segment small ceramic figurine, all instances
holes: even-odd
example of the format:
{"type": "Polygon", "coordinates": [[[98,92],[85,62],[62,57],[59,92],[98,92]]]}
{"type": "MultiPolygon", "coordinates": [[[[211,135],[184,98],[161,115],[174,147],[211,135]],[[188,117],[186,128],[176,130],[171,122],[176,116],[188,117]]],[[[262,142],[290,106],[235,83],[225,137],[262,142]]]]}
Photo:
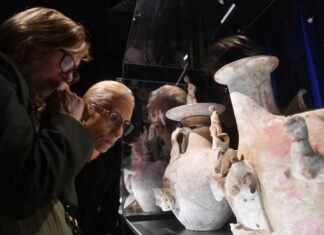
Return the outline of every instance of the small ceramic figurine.
{"type": "Polygon", "coordinates": [[[197,102],[195,94],[196,90],[196,86],[192,83],[190,81],[189,77],[186,75],[184,78],[184,80],[187,85],[187,93],[188,91],[187,100],[187,104],[196,104],[197,102]]]}
{"type": "Polygon", "coordinates": [[[291,158],[290,168],[288,174],[292,177],[298,180],[310,181],[314,181],[318,183],[324,183],[324,157],[317,152],[313,150],[309,142],[307,126],[303,117],[298,116],[294,116],[289,118],[285,124],[286,129],[288,134],[291,136],[292,140],[290,152],[291,158]]]}
{"type": "Polygon", "coordinates": [[[232,230],[242,227],[247,230],[262,232],[268,232],[270,229],[267,218],[263,209],[259,183],[253,168],[244,160],[240,161],[237,157],[237,153],[235,150],[228,148],[229,138],[227,134],[222,132],[221,126],[218,114],[213,106],[208,109],[213,112],[211,116],[211,123],[210,130],[213,141],[213,145],[212,149],[218,153],[218,156],[214,170],[213,177],[210,182],[210,186],[216,200],[221,201],[224,197],[228,201],[236,217],[238,222],[236,225],[232,225],[232,230]]]}
{"type": "Polygon", "coordinates": [[[211,122],[209,130],[212,138],[212,150],[218,150],[227,149],[229,144],[229,138],[227,134],[225,133],[223,133],[222,129],[218,112],[217,113],[216,108],[215,106],[211,106],[208,108],[211,113],[212,113],[210,118],[211,122]],[[223,137],[224,141],[221,140],[223,137]]]}

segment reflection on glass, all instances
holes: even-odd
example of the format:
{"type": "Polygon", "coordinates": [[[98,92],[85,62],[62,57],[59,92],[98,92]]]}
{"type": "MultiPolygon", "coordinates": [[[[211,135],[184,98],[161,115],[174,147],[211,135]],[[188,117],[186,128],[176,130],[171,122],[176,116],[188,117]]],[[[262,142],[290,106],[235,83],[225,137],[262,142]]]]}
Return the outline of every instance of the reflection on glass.
{"type": "Polygon", "coordinates": [[[223,5],[213,0],[206,0],[202,1],[192,0],[182,0],[178,1],[170,0],[138,0],[135,9],[133,19],[125,53],[124,64],[131,64],[183,68],[183,57],[188,53],[190,60],[190,68],[200,69],[202,64],[204,63],[203,59],[208,49],[207,44],[213,32],[219,23],[224,12],[226,12],[229,2],[223,5]]]}
{"type": "Polygon", "coordinates": [[[124,81],[134,92],[136,101],[136,105],[133,119],[139,121],[135,122],[136,132],[129,139],[124,141],[128,143],[124,145],[124,184],[128,194],[124,198],[124,210],[139,213],[137,212],[152,213],[161,212],[160,208],[156,206],[155,197],[152,188],[159,188],[163,187],[163,176],[165,169],[169,163],[171,146],[171,134],[176,127],[177,123],[166,118],[166,113],[169,109],[186,103],[187,93],[181,88],[177,86],[158,83],[140,82],[132,80],[130,81],[124,81]]]}

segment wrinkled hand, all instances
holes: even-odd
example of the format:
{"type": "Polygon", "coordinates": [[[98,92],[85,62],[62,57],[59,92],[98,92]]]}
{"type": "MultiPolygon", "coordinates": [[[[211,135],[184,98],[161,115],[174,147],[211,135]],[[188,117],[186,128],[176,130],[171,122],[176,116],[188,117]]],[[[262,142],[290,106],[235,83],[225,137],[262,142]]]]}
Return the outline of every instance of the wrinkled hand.
{"type": "Polygon", "coordinates": [[[70,116],[78,121],[80,121],[80,120],[82,116],[84,107],[84,103],[82,99],[74,93],[70,91],[67,89],[63,90],[58,90],[56,91],[48,98],[46,108],[46,112],[47,112],[49,116],[59,113],[64,114],[70,116]]]}

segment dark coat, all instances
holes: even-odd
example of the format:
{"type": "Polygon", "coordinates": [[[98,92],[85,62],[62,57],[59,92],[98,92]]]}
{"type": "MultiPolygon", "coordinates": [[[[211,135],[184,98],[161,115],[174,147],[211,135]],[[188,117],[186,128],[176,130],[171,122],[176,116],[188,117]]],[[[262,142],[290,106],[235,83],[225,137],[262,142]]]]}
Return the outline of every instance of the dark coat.
{"type": "Polygon", "coordinates": [[[22,75],[12,63],[0,51],[0,186],[3,193],[0,194],[0,214],[11,216],[17,218],[24,218],[29,216],[60,195],[69,195],[67,200],[75,200],[75,190],[73,184],[75,176],[80,170],[94,147],[94,143],[90,136],[89,132],[73,118],[62,114],[57,115],[49,118],[47,122],[38,129],[36,115],[30,98],[28,85],[22,75]]]}
{"type": "Polygon", "coordinates": [[[117,220],[119,204],[121,167],[121,142],[117,142],[114,147],[104,154],[102,154],[96,159],[86,164],[77,177],[76,182],[79,204],[78,216],[81,229],[84,235],[98,235],[105,234],[108,232],[114,232],[117,220]]]}

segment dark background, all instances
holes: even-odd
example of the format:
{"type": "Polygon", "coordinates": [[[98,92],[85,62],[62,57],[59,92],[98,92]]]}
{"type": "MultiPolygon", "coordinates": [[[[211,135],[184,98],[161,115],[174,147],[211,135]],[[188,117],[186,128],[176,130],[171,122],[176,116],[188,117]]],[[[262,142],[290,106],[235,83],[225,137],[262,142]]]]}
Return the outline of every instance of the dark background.
{"type": "Polygon", "coordinates": [[[221,0],[137,0],[103,0],[81,1],[71,0],[67,1],[29,0],[23,1],[14,0],[0,2],[0,21],[28,7],[37,6],[43,6],[55,8],[86,27],[92,46],[93,61],[89,64],[80,67],[81,82],[72,88],[81,96],[90,85],[97,81],[105,79],[115,79],[119,77],[152,81],[160,81],[168,83],[175,83],[181,74],[184,63],[181,57],[185,54],[189,55],[188,73],[198,87],[198,101],[220,101],[223,94],[223,87],[219,87],[213,80],[212,75],[208,74],[206,66],[206,58],[208,49],[212,43],[225,36],[239,33],[244,34],[251,38],[264,48],[267,53],[277,56],[280,61],[279,67],[273,75],[273,85],[275,97],[279,107],[286,107],[299,89],[304,88],[309,91],[305,97],[307,104],[310,108],[318,108],[323,107],[324,97],[324,68],[323,64],[324,48],[324,2],[320,0],[221,0]],[[148,61],[129,61],[127,56],[124,64],[123,59],[127,48],[134,42],[141,43],[143,51],[151,42],[154,56],[148,56],[148,61]],[[224,24],[220,24],[220,20],[233,3],[237,5],[224,24]],[[146,35],[140,32],[146,28],[146,35]]]}
{"type": "Polygon", "coordinates": [[[1,21],[20,11],[33,6],[43,6],[57,9],[77,22],[79,22],[87,29],[90,42],[92,46],[92,53],[94,60],[88,64],[83,64],[80,68],[81,80],[79,84],[75,85],[72,89],[81,95],[85,92],[88,87],[97,81],[104,79],[114,79],[122,74],[122,60],[128,35],[135,4],[134,0],[102,0],[80,1],[72,0],[60,1],[38,0],[27,0],[23,1],[13,0],[11,1],[1,1],[0,6],[0,21],[1,21]]]}
{"type": "MultiPolygon", "coordinates": [[[[92,54],[94,59],[91,63],[80,66],[81,81],[71,88],[81,96],[91,85],[100,80],[121,78],[141,98],[147,98],[148,92],[165,83],[173,84],[177,82],[185,64],[182,59],[184,54],[189,55],[187,72],[193,82],[197,87],[197,98],[199,102],[209,101],[221,103],[229,97],[226,87],[216,84],[213,79],[213,75],[208,73],[206,61],[209,47],[220,38],[235,34],[243,34],[251,38],[261,46],[267,54],[276,55],[280,61],[279,66],[272,75],[272,82],[275,98],[279,107],[282,111],[289,103],[299,89],[304,88],[309,92],[305,95],[306,103],[309,108],[322,108],[324,103],[324,0],[166,0],[67,0],[63,1],[35,0],[28,0],[22,1],[13,0],[0,2],[0,22],[12,15],[29,7],[38,6],[43,6],[57,9],[76,21],[84,25],[88,32],[89,39],[92,45],[92,54]],[[124,54],[128,48],[135,44],[144,53],[145,59],[135,60],[124,54]],[[220,21],[233,3],[237,5],[223,25],[220,21]]],[[[133,124],[140,120],[142,113],[141,105],[135,108],[133,124]]]]}

